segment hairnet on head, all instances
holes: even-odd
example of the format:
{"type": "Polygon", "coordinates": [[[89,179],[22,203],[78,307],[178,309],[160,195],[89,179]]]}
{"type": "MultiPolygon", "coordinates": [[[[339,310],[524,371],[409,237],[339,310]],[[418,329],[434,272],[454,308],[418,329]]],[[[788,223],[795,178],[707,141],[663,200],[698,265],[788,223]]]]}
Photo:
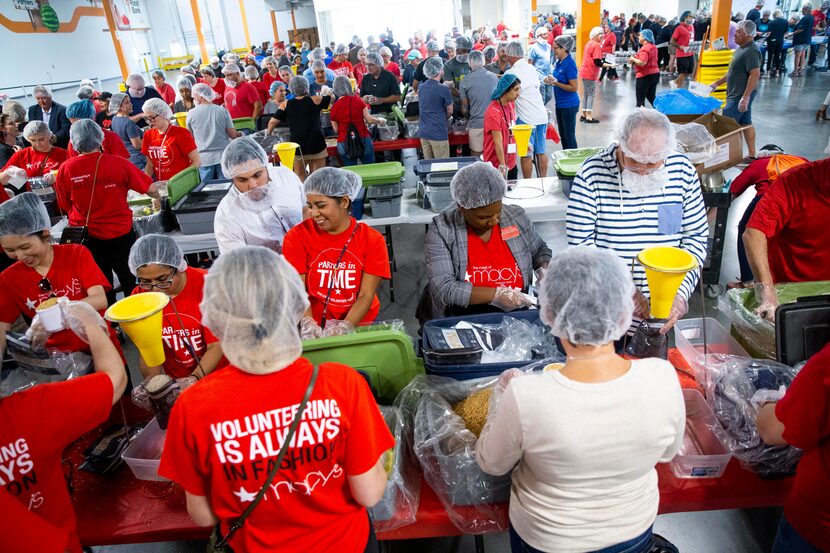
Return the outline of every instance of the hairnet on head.
{"type": "Polygon", "coordinates": [[[79,87],[82,87],[87,86],[91,88],[94,88],[94,82],[90,79],[82,79],[79,84],[79,87]]]}
{"type": "Polygon", "coordinates": [[[498,81],[491,95],[491,100],[495,101],[499,99],[512,87],[515,82],[521,82],[515,74],[508,73],[502,76],[498,81]]]}
{"type": "Polygon", "coordinates": [[[304,188],[305,194],[318,194],[334,198],[348,197],[351,201],[356,198],[362,187],[362,181],[361,177],[352,171],[331,167],[323,167],[311,173],[304,183],[304,188]]]}
{"type": "Polygon", "coordinates": [[[184,88],[192,91],[194,84],[188,76],[185,76],[177,80],[176,90],[180,90],[184,88]]]}
{"type": "Polygon", "coordinates": [[[158,234],[148,234],[138,239],[133,245],[129,253],[128,263],[131,273],[136,276],[139,268],[151,264],[164,265],[176,269],[180,272],[184,272],[187,267],[183,252],[175,240],[169,236],[158,234]]]}
{"type": "Polygon", "coordinates": [[[37,135],[44,134],[51,136],[52,134],[51,130],[49,129],[48,124],[40,120],[30,121],[30,122],[26,124],[22,132],[23,137],[28,140],[33,136],[37,135]]]}
{"type": "Polygon", "coordinates": [[[754,37],[757,31],[756,24],[751,20],[744,20],[738,23],[738,27],[742,29],[744,33],[750,36],[750,37],[754,37]]]}
{"type": "Polygon", "coordinates": [[[159,98],[152,98],[144,103],[142,108],[144,113],[156,114],[166,119],[171,119],[173,115],[172,111],[169,105],[159,98]]]}
{"type": "Polygon", "coordinates": [[[160,77],[163,80],[167,79],[166,78],[164,73],[160,70],[155,70],[151,73],[151,77],[155,79],[156,77],[160,77]]]}
{"type": "Polygon", "coordinates": [[[115,115],[119,110],[124,100],[128,95],[125,93],[117,92],[112,95],[107,111],[108,115],[115,115]]]}
{"type": "Polygon", "coordinates": [[[87,153],[97,151],[101,146],[104,139],[104,134],[102,129],[93,119],[80,119],[70,125],[70,140],[75,150],[79,153],[87,153]]]}
{"type": "Polygon", "coordinates": [[[603,33],[603,31],[602,27],[598,26],[596,26],[591,29],[589,33],[589,38],[593,39],[594,38],[599,35],[603,33]]]}
{"type": "Polygon", "coordinates": [[[616,132],[615,138],[625,155],[640,163],[656,163],[664,160],[673,151],[677,149],[675,129],[666,116],[656,110],[641,108],[637,108],[623,120],[616,132]]]}
{"type": "Polygon", "coordinates": [[[80,100],[86,99],[93,100],[95,91],[92,86],[85,86],[80,87],[76,94],[77,98],[82,99],[80,100]]]}
{"type": "Polygon", "coordinates": [[[350,96],[353,92],[352,86],[350,81],[348,77],[341,75],[335,78],[333,82],[332,88],[334,93],[337,97],[350,96]]]}
{"type": "Polygon", "coordinates": [[[304,96],[308,95],[309,91],[309,81],[305,77],[300,75],[292,77],[289,82],[288,87],[289,92],[295,96],[304,96]]]}
{"type": "Polygon", "coordinates": [[[505,47],[505,55],[511,57],[524,58],[524,47],[520,41],[510,41],[505,47]]]}
{"type": "MultiPolygon", "coordinates": [[[[426,45],[427,50],[433,52],[439,52],[441,48],[437,40],[430,40],[426,45]]],[[[454,43],[453,46],[454,48],[454,43]]]]}
{"type": "Polygon", "coordinates": [[[485,63],[485,59],[484,55],[482,51],[473,51],[469,53],[468,63],[472,69],[476,69],[484,67],[485,63]]]}
{"type": "Polygon", "coordinates": [[[239,175],[268,165],[268,156],[262,147],[253,139],[249,137],[241,137],[231,141],[222,154],[221,161],[221,167],[223,172],[226,177],[231,179],[239,175]]]}
{"type": "Polygon", "coordinates": [[[216,96],[215,91],[208,85],[204,83],[200,83],[192,87],[192,96],[199,96],[208,102],[213,102],[216,96]]]}
{"type": "Polygon", "coordinates": [[[272,83],[269,87],[269,96],[273,96],[279,88],[287,88],[285,83],[277,80],[277,81],[272,82],[272,83]]]}
{"type": "Polygon", "coordinates": [[[425,62],[423,67],[423,71],[425,76],[430,79],[437,77],[441,72],[443,68],[443,60],[439,57],[429,57],[425,62]]]}
{"type": "Polygon", "coordinates": [[[456,46],[456,50],[466,50],[468,53],[473,47],[472,41],[467,36],[461,36],[455,39],[456,46]]]}
{"type": "Polygon", "coordinates": [[[225,65],[222,70],[223,75],[236,74],[241,73],[239,66],[235,63],[231,62],[225,65]]]}
{"type": "Polygon", "coordinates": [[[320,71],[321,69],[323,72],[326,68],[326,66],[323,60],[314,60],[311,65],[311,68],[312,72],[320,71]]]}
{"type": "Polygon", "coordinates": [[[491,163],[479,161],[462,168],[454,176],[451,181],[450,189],[453,200],[461,207],[467,209],[473,209],[485,206],[502,200],[506,192],[506,181],[502,175],[491,163]]]}
{"type": "Polygon", "coordinates": [[[294,73],[291,67],[292,66],[286,65],[282,65],[284,66],[280,66],[278,71],[281,72],[285,71],[293,75],[294,73]]]}
{"type": "Polygon", "coordinates": [[[569,248],[553,258],[541,282],[539,291],[540,319],[551,327],[553,335],[565,339],[574,344],[598,346],[606,344],[623,336],[631,325],[634,306],[633,297],[635,289],[630,272],[623,260],[611,251],[592,247],[582,246],[569,248]]]}
{"type": "Polygon", "coordinates": [[[366,63],[367,65],[371,63],[380,67],[383,67],[383,61],[381,57],[378,53],[374,52],[369,52],[366,57],[366,63]]]}
{"type": "Polygon", "coordinates": [[[276,58],[271,55],[269,55],[263,59],[262,64],[264,66],[270,64],[277,66],[277,62],[276,58]]]}
{"type": "Polygon", "coordinates": [[[335,56],[340,55],[347,55],[349,50],[348,51],[348,47],[344,44],[338,44],[335,49],[334,54],[335,56]]]}
{"type": "Polygon", "coordinates": [[[51,229],[50,218],[46,207],[37,195],[32,192],[24,192],[7,201],[0,205],[0,238],[13,235],[29,235],[51,229]]]}
{"type": "Polygon", "coordinates": [[[312,51],[310,55],[310,58],[316,60],[324,60],[326,56],[326,54],[325,50],[321,47],[317,47],[312,50],[312,51]]]}
{"type": "Polygon", "coordinates": [[[92,119],[95,115],[95,108],[93,102],[87,98],[70,104],[66,109],[66,114],[67,118],[82,119],[92,119]]]}
{"type": "Polygon", "coordinates": [[[567,52],[569,52],[573,49],[574,45],[574,38],[569,35],[561,35],[555,38],[555,43],[557,44],[567,52]]]}
{"type": "Polygon", "coordinates": [[[201,70],[201,72],[203,77],[208,76],[215,78],[217,77],[217,72],[219,71],[214,70],[212,67],[208,66],[201,70]]]}
{"type": "Polygon", "coordinates": [[[406,59],[411,60],[418,60],[422,59],[422,55],[421,54],[418,50],[414,49],[413,49],[407,54],[406,59]]]}
{"type": "Polygon", "coordinates": [[[200,307],[203,322],[220,341],[225,355],[232,364],[241,370],[254,374],[269,374],[284,368],[296,360],[302,354],[302,344],[297,326],[309,304],[305,286],[294,268],[281,256],[266,248],[245,246],[222,254],[213,265],[205,279],[203,297],[200,307]]]}
{"type": "Polygon", "coordinates": [[[379,54],[383,57],[391,57],[392,53],[391,49],[385,46],[381,48],[380,47],[379,54]]]}
{"type": "Polygon", "coordinates": [[[7,100],[2,107],[2,113],[11,117],[17,123],[23,122],[27,116],[27,110],[21,103],[14,100],[7,100]]]}
{"type": "Polygon", "coordinates": [[[126,78],[125,84],[130,88],[145,88],[145,81],[142,75],[138,74],[131,74],[126,78]]]}
{"type": "Polygon", "coordinates": [[[259,72],[255,66],[247,66],[244,71],[244,75],[246,79],[251,80],[255,80],[259,78],[259,72]]]}
{"type": "Polygon", "coordinates": [[[650,43],[654,44],[655,41],[653,33],[650,29],[645,29],[640,32],[642,38],[646,41],[650,43]]]}

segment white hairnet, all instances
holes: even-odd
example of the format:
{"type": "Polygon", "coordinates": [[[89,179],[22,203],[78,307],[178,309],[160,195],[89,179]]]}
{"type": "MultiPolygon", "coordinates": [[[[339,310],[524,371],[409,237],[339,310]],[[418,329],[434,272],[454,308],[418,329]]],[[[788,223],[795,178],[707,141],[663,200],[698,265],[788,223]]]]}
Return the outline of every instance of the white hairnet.
{"type": "Polygon", "coordinates": [[[332,86],[334,93],[337,97],[350,96],[353,92],[352,86],[348,77],[341,75],[335,78],[332,86]]]}
{"type": "Polygon", "coordinates": [[[23,137],[28,141],[32,136],[44,134],[52,136],[52,133],[48,126],[45,122],[38,120],[28,122],[22,132],[23,137]]]}
{"type": "Polygon", "coordinates": [[[624,261],[611,251],[585,246],[568,248],[553,258],[540,284],[540,319],[551,327],[553,334],[574,344],[600,346],[622,337],[631,325],[634,306],[633,297],[635,289],[631,274],[624,261]]]}
{"type": "Polygon", "coordinates": [[[2,107],[2,113],[11,116],[15,123],[20,123],[26,120],[27,114],[27,110],[21,103],[14,100],[7,100],[2,107]]]}
{"type": "Polygon", "coordinates": [[[93,119],[80,119],[71,124],[70,129],[70,140],[75,150],[79,153],[87,153],[99,150],[104,140],[104,134],[102,129],[93,119]]]}
{"type": "Polygon", "coordinates": [[[471,69],[476,69],[483,68],[485,64],[485,58],[483,52],[475,50],[469,53],[468,63],[471,69]]]}
{"type": "Polygon", "coordinates": [[[309,91],[309,81],[303,76],[299,75],[291,78],[288,85],[289,92],[295,96],[304,96],[308,95],[309,91]]]}
{"type": "Polygon", "coordinates": [[[443,62],[440,57],[429,57],[424,64],[423,69],[424,74],[426,77],[431,79],[437,77],[441,72],[443,68],[443,62]]]}
{"type": "Polygon", "coordinates": [[[575,41],[573,37],[569,35],[561,35],[555,38],[555,42],[567,52],[571,52],[573,50],[575,41]]]}
{"type": "Polygon", "coordinates": [[[351,200],[355,199],[362,188],[362,180],[360,176],[353,172],[348,170],[331,167],[323,167],[313,172],[305,181],[304,186],[304,190],[306,194],[318,194],[334,198],[347,197],[351,200]]]}
{"type": "Polygon", "coordinates": [[[131,74],[126,78],[125,84],[130,88],[134,88],[139,89],[145,87],[145,81],[142,75],[138,74],[131,74]]]}
{"type": "MultiPolygon", "coordinates": [[[[426,43],[426,47],[429,53],[430,52],[436,52],[436,53],[440,51],[440,46],[437,40],[431,40],[426,43]]],[[[454,50],[455,45],[454,40],[452,46],[454,50]]]]}
{"type": "Polygon", "coordinates": [[[130,250],[128,261],[129,268],[132,274],[137,276],[138,269],[149,264],[156,264],[168,266],[182,272],[186,270],[187,266],[182,250],[175,240],[169,236],[158,234],[149,234],[140,238],[135,242],[130,250]]]}
{"type": "Polygon", "coordinates": [[[625,155],[640,163],[656,163],[665,159],[672,152],[676,150],[677,146],[674,127],[665,115],[653,109],[637,108],[628,115],[621,123],[616,132],[615,138],[625,155]]]}
{"type": "Polygon", "coordinates": [[[252,66],[245,67],[244,74],[245,78],[249,80],[255,80],[259,78],[259,72],[256,67],[252,66]]]}
{"type": "Polygon", "coordinates": [[[221,167],[224,174],[227,178],[231,179],[239,175],[268,165],[268,156],[262,147],[253,139],[249,137],[241,137],[231,141],[222,154],[221,161],[221,167]]]}
{"type": "Polygon", "coordinates": [[[749,37],[754,37],[757,31],[756,24],[751,20],[744,20],[738,23],[738,27],[742,29],[749,37]]]}
{"type": "Polygon", "coordinates": [[[152,98],[143,103],[143,112],[157,115],[167,119],[171,119],[173,115],[169,105],[159,98],[152,98]]]}
{"type": "Polygon", "coordinates": [[[108,115],[115,115],[119,111],[124,100],[128,95],[125,93],[117,92],[112,95],[107,111],[108,115]]]}
{"type": "Polygon", "coordinates": [[[297,326],[309,304],[305,287],[295,269],[281,256],[266,248],[245,246],[223,253],[215,262],[206,277],[201,305],[202,321],[220,341],[224,354],[232,364],[241,370],[254,374],[269,374],[284,368],[296,360],[302,354],[302,344],[297,326]]]}
{"type": "Polygon", "coordinates": [[[491,163],[479,161],[462,168],[452,177],[450,189],[453,200],[461,207],[467,209],[473,209],[485,206],[502,200],[506,192],[506,181],[502,175],[491,163]]]}
{"type": "Polygon", "coordinates": [[[323,60],[314,60],[311,65],[311,70],[314,72],[321,70],[325,70],[326,66],[323,60]]]}
{"type": "Polygon", "coordinates": [[[382,56],[391,57],[392,53],[391,49],[385,46],[381,48],[380,47],[379,54],[382,56]]]}
{"type": "Polygon", "coordinates": [[[82,100],[87,99],[92,100],[94,96],[94,89],[90,86],[85,85],[80,87],[76,94],[77,98],[82,100]]]}
{"type": "Polygon", "coordinates": [[[15,235],[29,235],[51,229],[51,224],[47,209],[38,196],[32,192],[24,192],[7,201],[0,205],[0,237],[15,235]]]}
{"type": "Polygon", "coordinates": [[[155,70],[151,73],[151,77],[155,79],[156,77],[160,77],[162,80],[166,80],[166,77],[163,71],[159,70],[155,70]]]}
{"type": "Polygon", "coordinates": [[[326,56],[326,54],[325,50],[321,47],[317,47],[312,50],[312,51],[309,57],[314,60],[324,60],[326,56]]]}
{"type": "Polygon", "coordinates": [[[508,43],[505,47],[505,55],[511,57],[524,58],[524,47],[520,41],[513,41],[508,43]]]}
{"type": "Polygon", "coordinates": [[[183,73],[183,74],[195,76],[196,71],[195,70],[192,66],[188,65],[184,66],[179,70],[183,73]]]}
{"type": "Polygon", "coordinates": [[[200,83],[193,86],[192,91],[192,95],[199,96],[208,102],[213,102],[216,96],[215,91],[208,85],[204,83],[200,83]]]}
{"type": "Polygon", "coordinates": [[[347,46],[344,44],[338,44],[335,49],[334,53],[335,57],[337,55],[347,55],[349,51],[347,46]]]}
{"type": "Polygon", "coordinates": [[[239,66],[233,62],[229,62],[223,67],[222,71],[223,75],[236,74],[241,73],[239,66]]]}
{"type": "Polygon", "coordinates": [[[378,53],[374,52],[369,52],[366,57],[366,63],[367,65],[371,63],[380,67],[383,67],[383,61],[381,57],[378,53]]]}
{"type": "Polygon", "coordinates": [[[176,85],[176,89],[179,90],[185,88],[192,91],[194,84],[191,79],[187,76],[182,76],[184,77],[179,78],[176,85]]]}
{"type": "Polygon", "coordinates": [[[593,39],[594,38],[599,35],[603,33],[603,31],[602,27],[598,26],[596,26],[591,29],[589,33],[589,38],[593,39]]]}

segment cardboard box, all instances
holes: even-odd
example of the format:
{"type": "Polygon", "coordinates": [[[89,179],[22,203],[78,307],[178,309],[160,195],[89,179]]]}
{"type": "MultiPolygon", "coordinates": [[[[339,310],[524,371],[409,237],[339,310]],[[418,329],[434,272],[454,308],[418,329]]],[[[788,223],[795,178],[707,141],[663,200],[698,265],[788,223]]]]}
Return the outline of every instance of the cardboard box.
{"type": "Polygon", "coordinates": [[[719,152],[705,162],[694,165],[699,175],[724,170],[736,165],[743,160],[743,128],[732,118],[717,114],[713,111],[691,121],[703,125],[715,137],[719,152]]]}

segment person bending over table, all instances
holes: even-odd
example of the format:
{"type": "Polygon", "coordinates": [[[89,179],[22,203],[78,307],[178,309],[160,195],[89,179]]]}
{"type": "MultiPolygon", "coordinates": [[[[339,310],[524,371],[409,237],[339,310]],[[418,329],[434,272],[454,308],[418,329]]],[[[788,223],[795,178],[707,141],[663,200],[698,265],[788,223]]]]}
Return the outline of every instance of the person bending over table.
{"type": "Polygon", "coordinates": [[[167,181],[180,172],[190,167],[199,167],[201,163],[198,149],[193,137],[187,129],[172,125],[171,121],[173,114],[169,106],[160,99],[151,99],[144,104],[143,109],[149,127],[144,134],[142,142],[142,153],[146,158],[145,173],[159,181],[167,181]]]}
{"type": "Polygon", "coordinates": [[[266,494],[240,529],[227,542],[234,551],[334,551],[346,553],[377,552],[377,543],[366,508],[374,506],[383,496],[387,479],[381,456],[395,444],[365,380],[354,369],[338,363],[324,363],[318,367],[302,357],[302,342],[297,327],[309,304],[302,280],[284,258],[264,248],[244,247],[218,257],[206,278],[202,310],[204,324],[216,335],[231,365],[197,382],[178,398],[173,407],[158,473],[178,483],[185,489],[188,512],[196,524],[203,526],[219,525],[218,532],[226,537],[231,522],[238,518],[266,483],[266,494]],[[289,425],[307,389],[311,392],[294,439],[283,441],[290,444],[272,485],[268,482],[269,469],[276,464],[276,452],[289,425]],[[259,421],[258,430],[237,432],[234,421],[259,421]],[[308,486],[309,480],[319,482],[319,486],[308,486]],[[314,431],[325,426],[328,432],[314,431]]]}
{"type": "Polygon", "coordinates": [[[503,373],[494,389],[487,421],[476,445],[476,461],[487,474],[502,475],[513,471],[509,514],[511,551],[515,552],[612,550],[634,553],[650,552],[653,542],[652,530],[660,500],[656,464],[670,462],[682,444],[686,424],[684,399],[674,368],[668,361],[654,358],[630,361],[615,354],[614,342],[625,334],[632,321],[634,286],[628,265],[614,253],[591,247],[572,247],[554,258],[540,285],[540,317],[562,343],[568,358],[561,369],[526,376],[516,369],[503,373]]]}
{"type": "Polygon", "coordinates": [[[95,373],[63,382],[38,385],[0,399],[0,444],[6,456],[4,468],[11,464],[11,474],[3,474],[3,488],[0,492],[0,503],[3,514],[0,520],[4,549],[10,551],[29,551],[41,553],[82,553],[82,547],[77,534],[75,515],[62,466],[62,457],[65,447],[107,420],[112,406],[118,401],[125,389],[127,378],[121,356],[105,332],[106,324],[88,303],[73,301],[62,307],[65,323],[76,338],[87,343],[92,357],[95,373]]]}
{"type": "Polygon", "coordinates": [[[428,284],[421,296],[417,316],[422,323],[437,317],[454,316],[502,310],[510,311],[531,306],[531,301],[521,292],[526,292],[534,276],[534,270],[546,269],[552,252],[534,230],[522,207],[502,204],[506,189],[506,183],[500,172],[486,162],[476,162],[458,171],[451,182],[451,193],[456,205],[435,216],[427,231],[426,242],[426,257],[428,284]]]}
{"type": "MultiPolygon", "coordinates": [[[[0,185],[4,186],[15,180],[22,178],[44,177],[48,183],[53,184],[54,180],[50,172],[57,169],[67,158],[67,151],[52,144],[52,132],[44,121],[30,121],[23,129],[23,136],[31,145],[15,152],[0,172],[0,185]]],[[[24,186],[20,184],[13,187],[20,191],[24,191],[24,186]]],[[[29,182],[25,182],[25,191],[30,189],[29,182]]]]}
{"type": "Polygon", "coordinates": [[[148,367],[140,356],[140,370],[145,379],[163,373],[176,379],[189,378],[194,382],[212,372],[221,362],[223,354],[215,336],[203,326],[200,305],[202,298],[206,270],[187,266],[182,250],[173,239],[166,235],[150,234],[139,239],[130,250],[129,267],[138,280],[138,285],[131,294],[156,291],[169,295],[170,301],[163,310],[162,340],[164,344],[165,360],[162,366],[148,367]]]}
{"type": "Polygon", "coordinates": [[[310,304],[303,317],[301,336],[305,339],[346,334],[362,323],[370,323],[377,318],[380,306],[376,293],[381,280],[390,278],[389,258],[385,242],[381,234],[367,225],[358,223],[350,214],[352,203],[362,187],[361,178],[350,171],[327,167],[314,172],[304,184],[309,217],[289,232],[285,238],[283,254],[301,276],[307,288],[310,304]]]}
{"type": "Polygon", "coordinates": [[[373,52],[366,55],[365,67],[367,71],[362,80],[360,85],[361,97],[366,104],[371,105],[371,114],[384,113],[390,113],[392,106],[397,104],[402,99],[398,79],[390,72],[383,68],[383,60],[378,53],[373,52]]]}
{"type": "Polygon", "coordinates": [[[337,133],[337,149],[344,166],[355,166],[359,160],[364,164],[370,164],[375,162],[374,145],[367,127],[367,123],[379,124],[385,122],[370,115],[368,108],[359,97],[355,95],[349,78],[342,76],[337,76],[333,84],[333,91],[337,99],[331,109],[331,122],[333,130],[337,133]],[[359,158],[350,158],[347,154],[346,144],[348,134],[352,125],[356,128],[359,139],[363,142],[363,155],[359,158]]]}
{"type": "Polygon", "coordinates": [[[247,245],[262,246],[281,253],[283,246],[282,241],[289,230],[302,221],[305,196],[302,183],[296,175],[286,167],[271,165],[263,148],[251,137],[242,137],[232,141],[221,155],[221,170],[225,177],[231,179],[233,185],[218,205],[214,221],[215,233],[220,253],[225,253],[235,248],[247,245]]]}

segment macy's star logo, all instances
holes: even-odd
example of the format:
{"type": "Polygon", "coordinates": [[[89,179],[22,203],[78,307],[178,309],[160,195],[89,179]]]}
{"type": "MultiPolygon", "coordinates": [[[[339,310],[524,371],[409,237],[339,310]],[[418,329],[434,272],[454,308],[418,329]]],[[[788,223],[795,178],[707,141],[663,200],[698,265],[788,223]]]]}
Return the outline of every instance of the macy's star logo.
{"type": "Polygon", "coordinates": [[[257,494],[248,492],[244,487],[240,487],[239,491],[232,492],[237,496],[242,503],[249,502],[253,502],[257,494]]]}

